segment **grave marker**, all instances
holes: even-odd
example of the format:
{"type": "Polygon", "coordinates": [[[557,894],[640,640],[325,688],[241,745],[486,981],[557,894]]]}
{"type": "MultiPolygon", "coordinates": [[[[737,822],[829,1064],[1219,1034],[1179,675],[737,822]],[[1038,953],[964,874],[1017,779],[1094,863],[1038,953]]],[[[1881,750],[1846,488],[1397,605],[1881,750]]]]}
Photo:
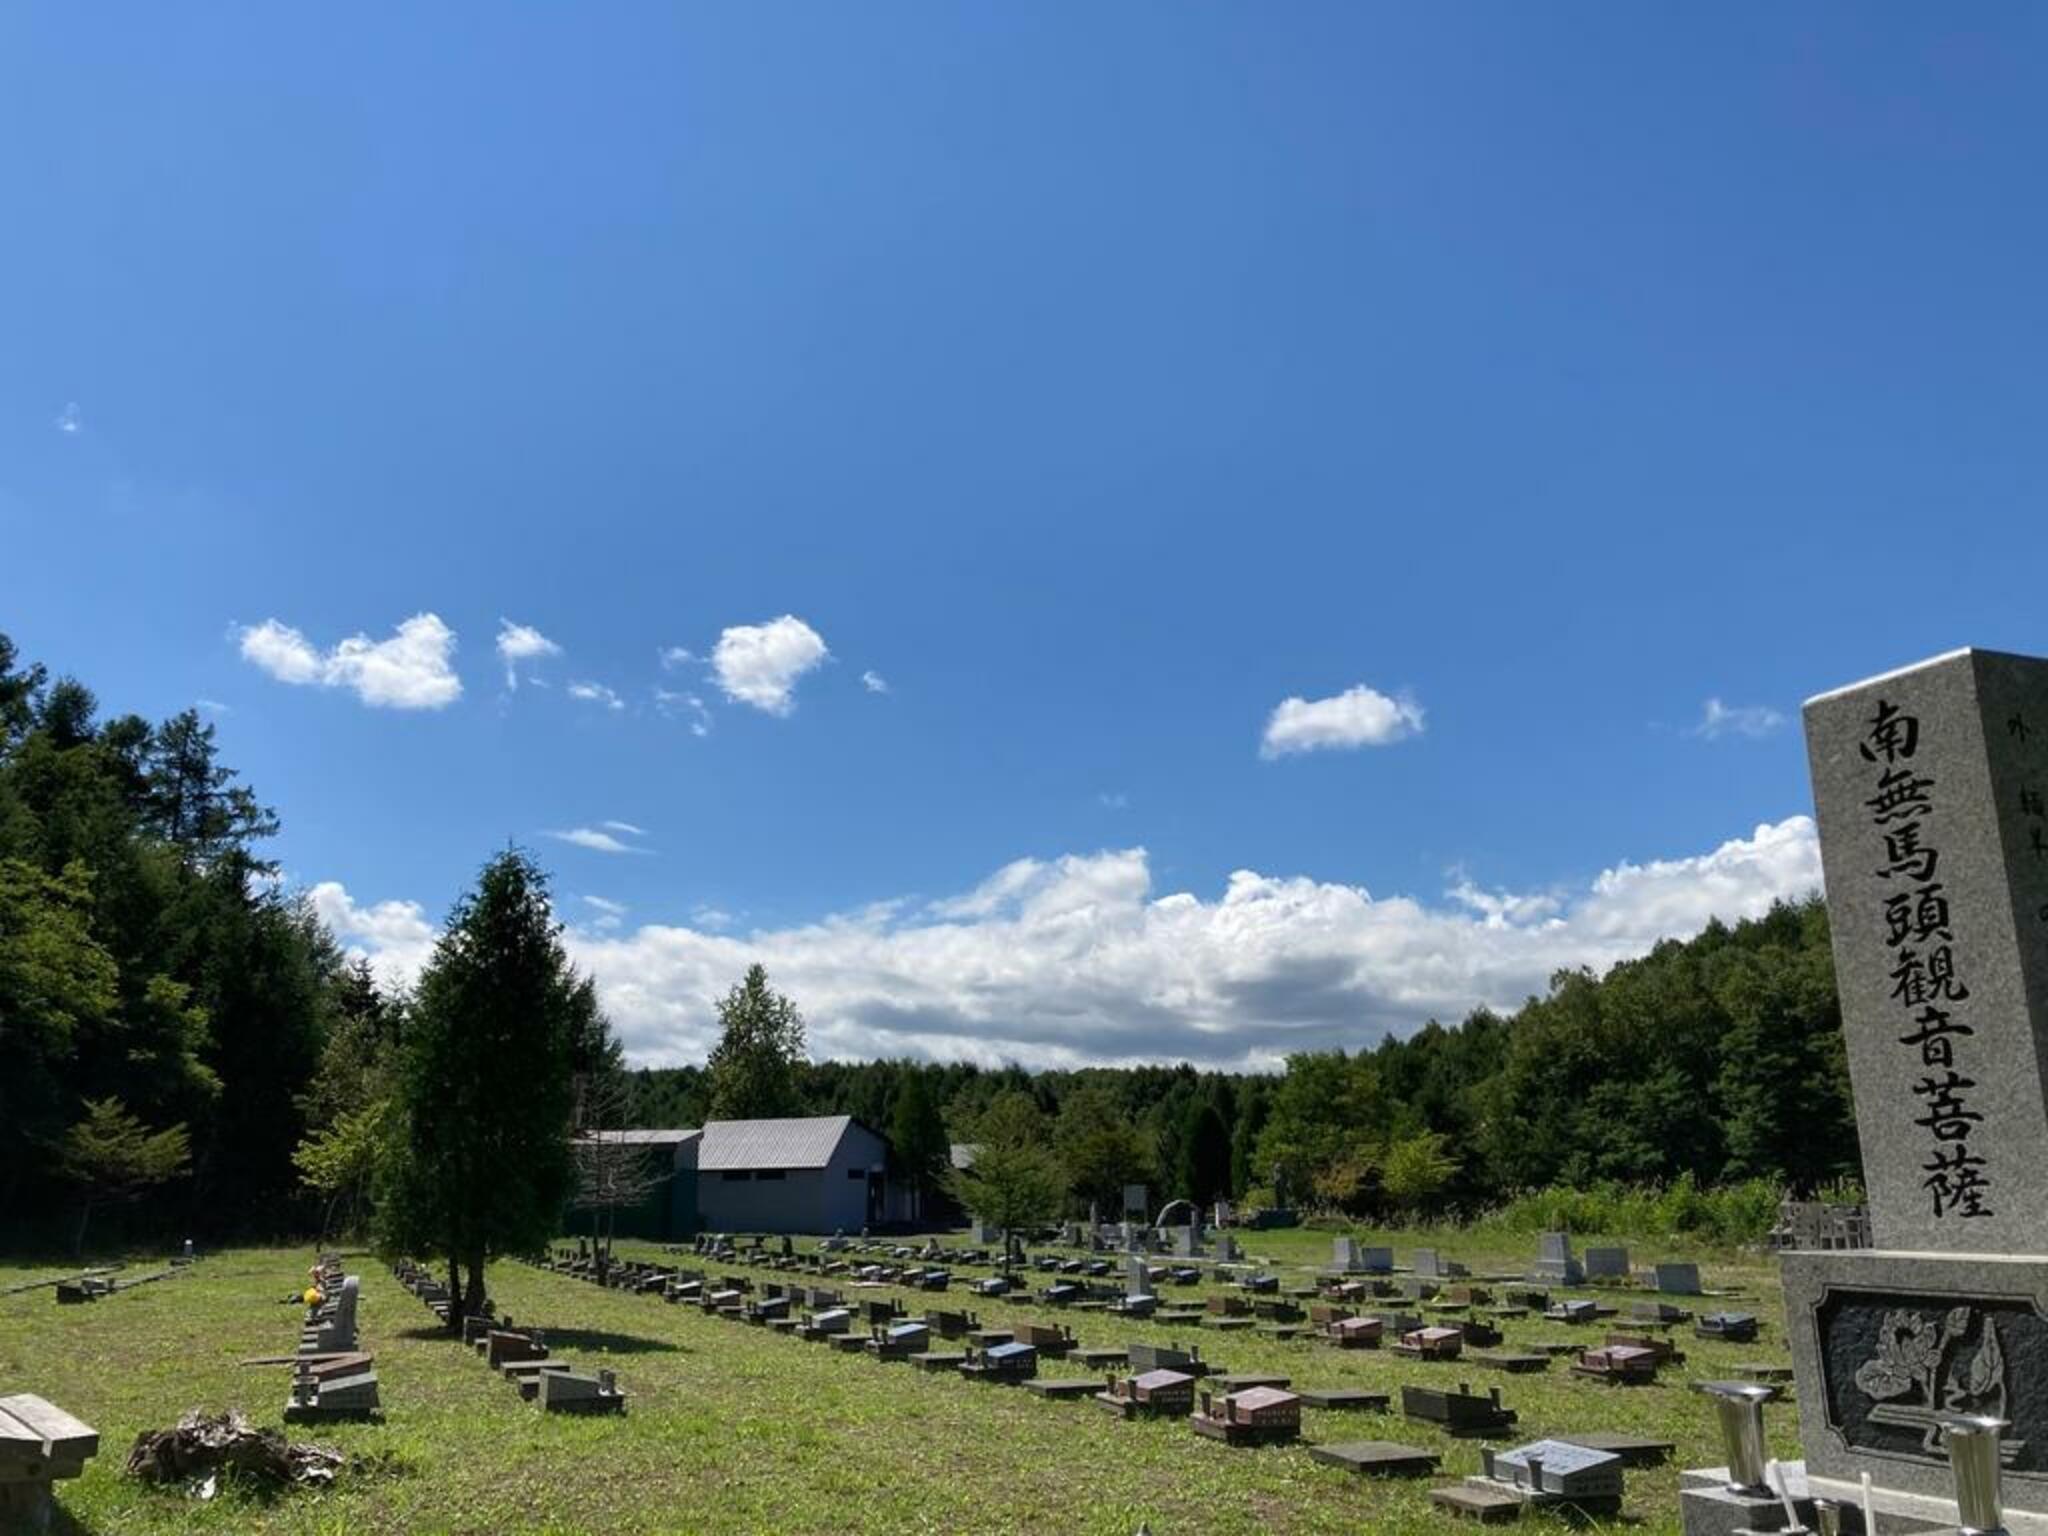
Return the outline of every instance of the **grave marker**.
{"type": "Polygon", "coordinates": [[[2005,1420],[2003,1491],[2019,1528],[2048,1521],[2048,1376],[2026,1364],[2048,1355],[2048,1187],[2040,1156],[2048,1130],[2048,660],[1967,649],[1813,698],[1805,718],[1845,1044],[1854,1097],[1873,1249],[1787,1252],[1782,1261],[1806,1472],[1814,1495],[1857,1502],[1867,1472],[1880,1515],[1925,1516],[1957,1496],[1939,1415],[1958,1412],[2005,1420]]]}

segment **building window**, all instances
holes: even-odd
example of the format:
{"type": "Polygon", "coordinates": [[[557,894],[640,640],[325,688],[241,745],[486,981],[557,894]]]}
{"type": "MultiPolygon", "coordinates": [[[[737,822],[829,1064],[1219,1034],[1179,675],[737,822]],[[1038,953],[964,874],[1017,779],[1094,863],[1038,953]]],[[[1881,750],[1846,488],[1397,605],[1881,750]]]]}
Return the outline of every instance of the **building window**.
{"type": "Polygon", "coordinates": [[[772,1170],[760,1170],[755,1173],[755,1178],[762,1181],[775,1180],[781,1180],[785,1178],[785,1171],[778,1169],[772,1170]]]}
{"type": "Polygon", "coordinates": [[[859,1181],[865,1181],[867,1174],[865,1170],[858,1168],[848,1168],[847,1173],[848,1180],[859,1181]]]}
{"type": "Polygon", "coordinates": [[[751,1171],[743,1170],[736,1171],[725,1171],[721,1173],[721,1180],[728,1182],[749,1180],[753,1176],[751,1171]]]}

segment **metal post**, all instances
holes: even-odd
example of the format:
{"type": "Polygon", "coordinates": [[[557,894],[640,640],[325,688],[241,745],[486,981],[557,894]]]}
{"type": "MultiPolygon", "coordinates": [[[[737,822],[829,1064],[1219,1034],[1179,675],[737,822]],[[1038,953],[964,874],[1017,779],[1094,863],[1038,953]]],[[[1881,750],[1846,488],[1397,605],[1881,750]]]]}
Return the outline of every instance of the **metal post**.
{"type": "Polygon", "coordinates": [[[1777,1388],[1761,1383],[1715,1381],[1698,1383],[1697,1389],[1713,1397],[1728,1463],[1730,1491],[1752,1496],[1771,1494],[1766,1472],[1767,1454],[1763,1423],[1763,1405],[1777,1397],[1777,1388]]]}
{"type": "Polygon", "coordinates": [[[2003,1431],[2011,1426],[2006,1421],[1982,1415],[1944,1415],[1940,1421],[1954,1474],[1959,1517],[1959,1536],[2004,1536],[2000,1455],[2003,1431]]]}

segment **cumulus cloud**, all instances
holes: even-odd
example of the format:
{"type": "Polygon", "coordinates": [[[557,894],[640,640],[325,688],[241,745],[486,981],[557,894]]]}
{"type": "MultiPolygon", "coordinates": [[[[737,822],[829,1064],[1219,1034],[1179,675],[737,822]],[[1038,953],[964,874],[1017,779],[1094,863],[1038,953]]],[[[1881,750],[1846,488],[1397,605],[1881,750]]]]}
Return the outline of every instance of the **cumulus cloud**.
{"type": "Polygon", "coordinates": [[[75,402],[69,402],[54,420],[53,424],[58,431],[67,435],[78,435],[83,429],[82,415],[79,405],[75,402]]]}
{"type": "Polygon", "coordinates": [[[732,626],[723,630],[710,658],[714,676],[728,697],[776,716],[787,716],[794,708],[793,690],[802,676],[819,666],[830,654],[821,636],[801,619],[786,614],[764,624],[732,626]]]}
{"type": "Polygon", "coordinates": [[[274,618],[239,630],[239,646],[242,657],[277,680],[287,684],[347,688],[367,705],[403,709],[440,709],[459,699],[463,687],[451,664],[457,636],[435,613],[420,613],[400,624],[391,637],[376,641],[360,633],[323,652],[301,632],[274,618]]]}
{"type": "Polygon", "coordinates": [[[597,703],[612,711],[623,711],[625,703],[622,697],[609,686],[591,681],[571,681],[567,690],[570,697],[581,701],[597,703]]]}
{"type": "Polygon", "coordinates": [[[689,924],[569,934],[573,958],[597,978],[608,1012],[637,1064],[700,1061],[716,1038],[715,1000],[756,960],[805,1009],[817,1054],[845,1058],[899,1056],[1052,1066],[1186,1059],[1211,1066],[1275,1067],[1290,1050],[1365,1046],[1433,1019],[1456,1021],[1483,1004],[1506,1010],[1543,991],[1558,968],[1604,967],[1700,929],[1712,917],[1734,922],[1821,886],[1814,823],[1798,815],[1694,856],[1613,866],[1585,885],[1534,895],[1483,891],[1464,881],[1436,903],[1316,880],[1237,871],[1219,893],[1156,892],[1143,848],[1011,862],[969,891],[932,903],[885,902],[802,926],[725,934],[706,912],[689,924]]]}
{"type": "Polygon", "coordinates": [[[1261,743],[1260,755],[1267,759],[1314,750],[1345,749],[1392,744],[1424,730],[1423,710],[1409,697],[1393,698],[1360,684],[1334,696],[1310,701],[1297,696],[1284,699],[1270,715],[1261,743]]]}
{"type": "Polygon", "coordinates": [[[505,683],[508,691],[516,691],[521,680],[521,664],[561,655],[562,647],[533,626],[518,624],[502,617],[495,645],[505,671],[505,683]]]}
{"type": "Polygon", "coordinates": [[[1759,738],[1772,734],[1785,724],[1785,717],[1780,711],[1767,706],[1729,706],[1717,697],[1710,697],[1704,705],[1701,719],[1690,734],[1712,741],[1728,734],[1759,738]]]}
{"type": "Polygon", "coordinates": [[[890,690],[888,683],[878,672],[871,669],[864,671],[861,675],[861,681],[865,689],[869,692],[879,694],[887,694],[890,690]]]}
{"type": "Polygon", "coordinates": [[[387,900],[367,906],[358,905],[339,882],[321,882],[308,893],[316,913],[350,957],[368,959],[382,986],[410,985],[430,958],[438,933],[417,901],[387,900]]]}

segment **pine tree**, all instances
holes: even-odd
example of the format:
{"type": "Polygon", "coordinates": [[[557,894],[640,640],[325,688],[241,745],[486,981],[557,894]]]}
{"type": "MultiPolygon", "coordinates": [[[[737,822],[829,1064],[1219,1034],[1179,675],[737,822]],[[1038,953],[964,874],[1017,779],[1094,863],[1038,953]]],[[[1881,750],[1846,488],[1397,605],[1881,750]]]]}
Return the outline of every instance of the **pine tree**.
{"type": "Polygon", "coordinates": [[[567,959],[548,900],[546,876],[526,854],[511,850],[487,863],[474,890],[458,902],[418,986],[402,1049],[398,1103],[404,1139],[379,1192],[379,1227],[390,1248],[444,1256],[451,1272],[451,1328],[485,1304],[484,1266],[491,1257],[537,1251],[555,1234],[571,1187],[572,1044],[581,981],[567,959]]]}

